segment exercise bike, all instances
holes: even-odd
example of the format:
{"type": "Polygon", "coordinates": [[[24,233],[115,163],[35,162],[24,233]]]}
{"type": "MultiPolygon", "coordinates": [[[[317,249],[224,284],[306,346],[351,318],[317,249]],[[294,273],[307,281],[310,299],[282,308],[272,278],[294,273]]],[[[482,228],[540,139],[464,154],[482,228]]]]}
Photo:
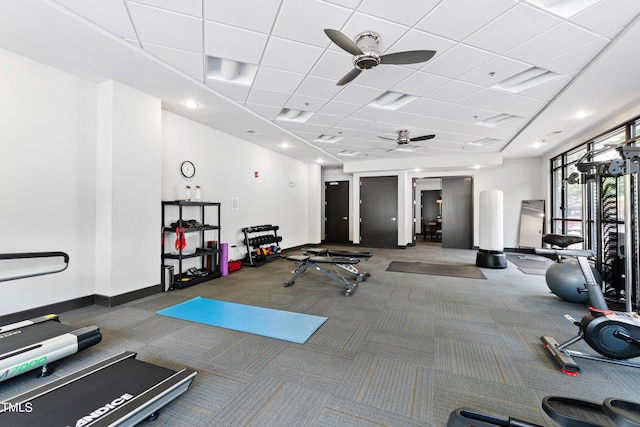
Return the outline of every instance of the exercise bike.
{"type": "MultiPolygon", "coordinates": [[[[554,253],[558,256],[574,256],[577,260],[585,280],[584,285],[591,304],[589,311],[579,322],[569,316],[565,316],[579,328],[579,334],[560,345],[552,336],[542,336],[541,341],[560,366],[563,373],[572,376],[577,376],[581,369],[572,357],[581,358],[633,367],[640,367],[638,363],[631,362],[627,359],[640,358],[640,316],[634,312],[620,312],[610,310],[607,304],[601,289],[596,280],[588,260],[588,251],[575,251],[563,249],[538,249],[535,253],[554,253]],[[600,355],[587,354],[567,349],[572,345],[583,340],[600,355]]],[[[544,241],[551,244],[564,242],[561,235],[548,235],[544,241]]]]}

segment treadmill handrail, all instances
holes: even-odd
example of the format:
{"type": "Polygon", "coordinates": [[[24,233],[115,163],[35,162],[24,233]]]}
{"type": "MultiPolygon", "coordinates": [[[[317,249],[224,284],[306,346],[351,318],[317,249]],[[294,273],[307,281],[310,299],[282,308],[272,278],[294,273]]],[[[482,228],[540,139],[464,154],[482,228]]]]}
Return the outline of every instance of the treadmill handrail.
{"type": "Polygon", "coordinates": [[[67,269],[69,264],[69,256],[67,253],[60,251],[51,251],[49,252],[39,252],[17,253],[10,253],[0,254],[0,261],[21,260],[37,258],[62,258],[62,263],[60,266],[56,265],[55,268],[51,267],[47,270],[28,272],[21,271],[19,274],[0,274],[0,282],[20,279],[61,272],[67,269]]]}

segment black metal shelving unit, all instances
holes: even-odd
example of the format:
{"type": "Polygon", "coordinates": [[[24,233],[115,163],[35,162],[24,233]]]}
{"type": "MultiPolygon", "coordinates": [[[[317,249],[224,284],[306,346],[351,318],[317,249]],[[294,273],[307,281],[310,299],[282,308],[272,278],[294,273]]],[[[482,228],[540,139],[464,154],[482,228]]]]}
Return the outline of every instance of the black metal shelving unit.
{"type": "Polygon", "coordinates": [[[220,277],[220,212],[221,202],[171,201],[162,201],[162,252],[161,256],[162,268],[162,281],[163,289],[167,289],[165,281],[165,266],[174,265],[173,288],[182,288],[190,286],[220,277]],[[165,241],[172,241],[180,228],[185,234],[196,233],[198,237],[198,244],[196,248],[192,248],[168,252],[165,245],[165,241]],[[188,259],[198,259],[200,267],[197,269],[198,275],[189,274],[183,270],[183,262],[188,259]],[[177,215],[169,217],[167,210],[177,210],[177,215]],[[198,222],[200,226],[193,226],[188,222],[194,219],[198,222]],[[207,248],[207,242],[215,242],[215,246],[207,248]],[[213,209],[217,212],[208,214],[207,210],[213,209]],[[167,260],[173,260],[173,263],[167,263],[167,260]]]}

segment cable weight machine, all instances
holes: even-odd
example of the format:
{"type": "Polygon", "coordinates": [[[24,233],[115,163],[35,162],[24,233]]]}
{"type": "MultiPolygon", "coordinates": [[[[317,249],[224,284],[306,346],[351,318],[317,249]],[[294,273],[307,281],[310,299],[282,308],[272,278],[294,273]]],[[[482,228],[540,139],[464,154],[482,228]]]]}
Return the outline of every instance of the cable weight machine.
{"type": "MultiPolygon", "coordinates": [[[[583,232],[589,234],[591,243],[596,254],[596,268],[603,273],[603,291],[608,299],[625,303],[625,311],[629,312],[640,307],[640,292],[638,281],[640,270],[639,259],[640,243],[638,239],[638,208],[638,175],[640,171],[640,147],[620,145],[593,152],[587,152],[576,164],[577,172],[573,172],[567,179],[568,184],[583,184],[583,232]],[[584,160],[588,155],[590,159],[615,149],[620,157],[610,160],[589,162],[584,160]],[[624,210],[622,218],[619,217],[619,204],[620,186],[623,186],[624,210]],[[588,228],[587,220],[589,210],[593,212],[594,228],[588,228]]],[[[624,140],[623,145],[639,138],[624,140]]]]}

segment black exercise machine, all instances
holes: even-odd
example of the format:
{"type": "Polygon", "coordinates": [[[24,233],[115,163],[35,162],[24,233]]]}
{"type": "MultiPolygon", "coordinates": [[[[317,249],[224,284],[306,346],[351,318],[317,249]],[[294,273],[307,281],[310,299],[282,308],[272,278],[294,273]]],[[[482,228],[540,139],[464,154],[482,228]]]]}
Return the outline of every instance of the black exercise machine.
{"type": "Polygon", "coordinates": [[[52,373],[51,363],[78,352],[100,342],[102,337],[98,327],[94,326],[79,328],[78,329],[60,322],[57,315],[51,314],[0,327],[0,382],[29,371],[39,369],[39,376],[46,376],[52,373]]]}
{"type": "Polygon", "coordinates": [[[610,310],[603,295],[601,288],[597,283],[584,251],[575,251],[560,249],[537,249],[535,253],[554,253],[558,256],[569,255],[576,257],[585,281],[584,285],[591,304],[589,311],[579,322],[567,315],[565,317],[579,327],[578,335],[560,345],[552,336],[542,336],[540,340],[559,365],[563,373],[572,376],[577,376],[581,369],[572,358],[575,357],[633,367],[640,367],[640,364],[634,363],[627,360],[640,357],[640,316],[634,312],[619,312],[610,310]],[[582,340],[602,356],[569,350],[568,347],[582,340]]]}
{"type": "MultiPolygon", "coordinates": [[[[564,427],[640,427],[640,404],[615,398],[606,398],[602,404],[572,398],[553,396],[546,396],[542,402],[542,409],[557,424],[564,427]]],[[[458,408],[450,413],[446,427],[542,427],[542,426],[517,419],[492,413],[487,413],[472,409],[464,408],[458,408]]]]}
{"type": "Polygon", "coordinates": [[[136,353],[124,352],[115,356],[59,379],[7,400],[0,407],[0,425],[7,426],[109,426],[132,426],[146,419],[155,420],[160,409],[186,391],[190,385],[197,372],[191,369],[175,371],[135,359],[136,353]]]}
{"type": "Polygon", "coordinates": [[[347,251],[329,250],[322,248],[314,248],[312,249],[306,249],[304,255],[292,255],[285,258],[295,263],[296,269],[292,278],[284,284],[285,287],[292,286],[297,278],[301,276],[309,267],[312,267],[327,277],[337,282],[346,289],[345,296],[349,296],[353,294],[359,283],[366,280],[371,274],[359,271],[355,267],[362,259],[367,260],[372,257],[372,253],[368,252],[355,252],[347,251]],[[340,270],[346,271],[355,275],[355,283],[346,279],[340,270]],[[333,271],[331,271],[324,266],[331,267],[333,271]]]}

